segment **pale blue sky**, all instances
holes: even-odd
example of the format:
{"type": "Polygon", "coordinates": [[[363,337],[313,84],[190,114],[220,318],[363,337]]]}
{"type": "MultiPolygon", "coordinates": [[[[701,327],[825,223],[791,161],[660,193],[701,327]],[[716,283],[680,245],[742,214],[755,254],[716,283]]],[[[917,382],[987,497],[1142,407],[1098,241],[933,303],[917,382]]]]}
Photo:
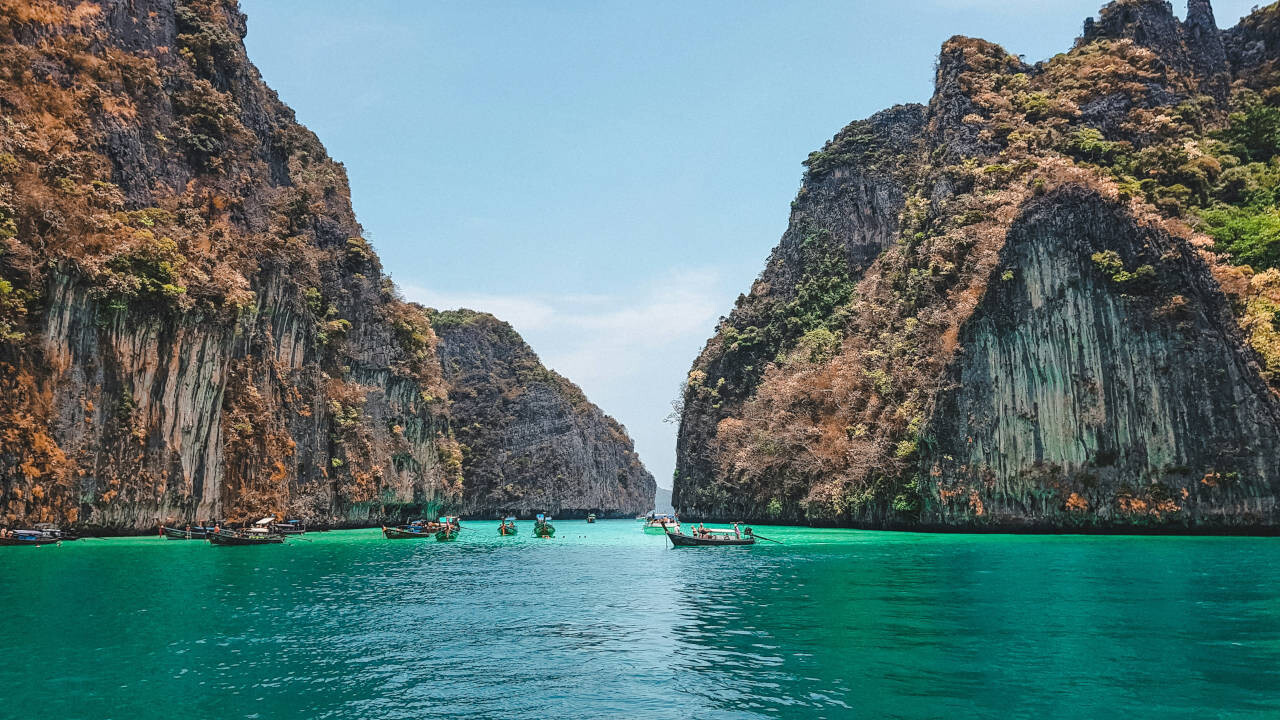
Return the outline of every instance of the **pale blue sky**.
{"type": "MultiPolygon", "coordinates": [[[[240,0],[249,18],[248,52],[268,82],[348,169],[356,213],[388,270],[409,298],[438,307],[466,306],[494,313],[514,325],[546,363],[582,386],[589,398],[628,427],[646,464],[662,486],[670,487],[675,427],[662,421],[690,364],[738,293],[747,290],[784,228],[805,157],[847,123],[895,103],[927,101],[937,49],[952,34],[984,37],[1034,61],[1067,49],[1097,0],[875,0],[839,2],[778,1],[422,2],[383,0],[240,0]]],[[[1255,0],[1215,1],[1220,26],[1233,25],[1255,0]]]]}

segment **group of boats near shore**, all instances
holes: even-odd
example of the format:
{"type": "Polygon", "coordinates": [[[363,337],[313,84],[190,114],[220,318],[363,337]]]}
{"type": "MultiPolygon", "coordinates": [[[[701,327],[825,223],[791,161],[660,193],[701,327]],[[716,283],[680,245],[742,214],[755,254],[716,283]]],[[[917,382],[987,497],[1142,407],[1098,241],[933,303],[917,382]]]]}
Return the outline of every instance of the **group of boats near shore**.
{"type": "MultiPolygon", "coordinates": [[[[208,521],[181,527],[159,525],[159,535],[169,540],[203,540],[217,546],[241,546],[281,544],[289,537],[311,532],[327,531],[328,527],[308,528],[303,521],[269,516],[236,528],[217,521],[208,521]]],[[[691,527],[687,533],[682,532],[679,518],[673,514],[650,513],[636,518],[645,533],[663,534],[676,547],[754,545],[757,539],[776,542],[755,534],[751,528],[736,522],[729,528],[707,528],[700,523],[691,527]]],[[[442,516],[435,520],[418,519],[402,525],[381,527],[385,539],[396,540],[433,538],[439,542],[455,541],[461,532],[476,528],[463,526],[458,516],[442,516]]],[[[42,523],[27,529],[0,528],[0,546],[34,546],[55,544],[80,539],[76,534],[64,532],[52,524],[42,523]]],[[[555,537],[555,528],[549,515],[538,513],[531,533],[535,538],[546,539],[555,537]]],[[[499,536],[508,537],[519,535],[519,528],[513,515],[501,519],[497,529],[499,536]]],[[[597,517],[593,513],[586,518],[587,523],[595,523],[597,517]]]]}

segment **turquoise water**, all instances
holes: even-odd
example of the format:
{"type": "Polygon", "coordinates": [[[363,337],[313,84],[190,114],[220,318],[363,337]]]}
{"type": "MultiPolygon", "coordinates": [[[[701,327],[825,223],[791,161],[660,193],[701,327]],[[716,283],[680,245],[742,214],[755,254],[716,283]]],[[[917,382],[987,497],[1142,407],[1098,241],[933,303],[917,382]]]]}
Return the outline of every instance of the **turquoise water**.
{"type": "Polygon", "coordinates": [[[1270,539],[932,535],[760,527],[786,545],[669,550],[663,537],[643,534],[635,521],[557,522],[558,537],[543,542],[525,535],[503,540],[494,522],[471,522],[459,542],[386,541],[376,529],[309,534],[284,546],[238,548],[147,538],[85,540],[56,547],[0,548],[0,651],[0,718],[428,718],[611,717],[682,718],[1259,718],[1280,716],[1280,541],[1270,539]]]}

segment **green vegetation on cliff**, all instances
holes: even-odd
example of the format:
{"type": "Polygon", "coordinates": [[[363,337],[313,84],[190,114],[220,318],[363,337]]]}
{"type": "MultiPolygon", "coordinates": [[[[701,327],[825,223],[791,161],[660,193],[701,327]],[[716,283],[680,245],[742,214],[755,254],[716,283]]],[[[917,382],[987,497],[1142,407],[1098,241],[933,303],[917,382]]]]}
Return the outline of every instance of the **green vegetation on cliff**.
{"type": "Polygon", "coordinates": [[[345,170],[263,82],[244,51],[246,20],[235,0],[133,0],[126,8],[108,3],[43,0],[0,0],[0,339],[0,527],[48,520],[125,531],[212,517],[240,519],[277,512],[335,523],[369,523],[463,504],[463,453],[453,428],[435,332],[425,310],[400,298],[352,213],[345,170]]]}
{"type": "Polygon", "coordinates": [[[929,108],[896,108],[848,127],[809,160],[804,184],[792,206],[792,226],[749,295],[742,298],[693,366],[684,398],[674,504],[694,514],[888,526],[1124,527],[1204,527],[1277,524],[1280,416],[1280,272],[1277,268],[1280,89],[1270,48],[1280,46],[1274,4],[1222,34],[1206,1],[1192,0],[1185,23],[1158,0],[1130,0],[1106,6],[1072,50],[1032,66],[983,40],[957,37],[944,44],[929,108]],[[1100,227],[1082,209],[1114,220],[1100,227]],[[832,264],[805,262],[816,254],[832,264]]]}

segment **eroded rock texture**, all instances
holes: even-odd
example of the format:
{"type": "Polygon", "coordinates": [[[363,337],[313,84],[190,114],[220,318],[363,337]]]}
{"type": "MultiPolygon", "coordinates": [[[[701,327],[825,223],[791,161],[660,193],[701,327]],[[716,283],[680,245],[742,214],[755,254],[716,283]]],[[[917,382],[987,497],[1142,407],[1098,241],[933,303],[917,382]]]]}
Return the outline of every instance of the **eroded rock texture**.
{"type": "Polygon", "coordinates": [[[1274,532],[1280,525],[1275,496],[1280,489],[1280,248],[1263,229],[1278,203],[1268,164],[1280,151],[1267,134],[1280,127],[1280,89],[1272,49],[1280,46],[1278,6],[1261,8],[1231,31],[1219,32],[1208,0],[1191,0],[1185,23],[1161,0],[1121,0],[1105,7],[1070,51],[1033,66],[986,41],[954,37],[940,51],[934,96],[927,107],[903,106],[850,125],[810,159],[789,229],[750,294],[742,297],[695,362],[684,394],[673,503],[688,516],[902,528],[1213,532],[1274,532]]]}
{"type": "Polygon", "coordinates": [[[451,388],[451,410],[458,439],[462,444],[464,476],[463,513],[478,516],[516,514],[525,517],[544,511],[560,516],[581,517],[593,512],[603,516],[625,517],[652,510],[656,482],[642,465],[624,428],[588,400],[577,386],[546,367],[510,325],[488,314],[462,310],[431,315],[440,339],[439,350],[444,375],[451,388]]]}
{"type": "Polygon", "coordinates": [[[0,457],[0,526],[50,521],[108,532],[146,531],[158,523],[213,518],[236,520],[277,513],[333,524],[368,524],[463,507],[462,452],[453,434],[434,332],[424,309],[400,300],[352,214],[345,172],[261,80],[244,51],[245,19],[234,0],[0,0],[0,457]]]}

